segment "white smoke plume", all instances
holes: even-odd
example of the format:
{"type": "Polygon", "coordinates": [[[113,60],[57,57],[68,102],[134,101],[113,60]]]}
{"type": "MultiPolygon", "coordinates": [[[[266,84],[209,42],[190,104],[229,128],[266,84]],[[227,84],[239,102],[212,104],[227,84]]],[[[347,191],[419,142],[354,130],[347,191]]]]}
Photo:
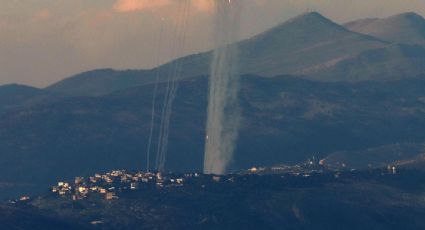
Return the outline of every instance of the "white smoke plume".
{"type": "MultiPolygon", "coordinates": [[[[177,91],[183,63],[181,58],[180,60],[176,60],[174,64],[170,66],[168,77],[168,80],[165,92],[162,111],[161,118],[158,142],[157,154],[156,158],[155,169],[158,171],[164,171],[165,167],[167,151],[168,151],[168,143],[173,103],[176,96],[177,91]]],[[[181,56],[183,54],[186,38],[188,19],[190,16],[190,0],[180,0],[178,9],[179,15],[176,25],[174,39],[176,42],[174,51],[177,56],[181,56]]]]}
{"type": "Polygon", "coordinates": [[[206,137],[204,163],[204,173],[211,174],[224,174],[232,160],[238,134],[240,115],[238,101],[239,77],[237,74],[237,47],[231,44],[237,40],[237,32],[239,25],[240,3],[235,0],[231,1],[227,0],[216,0],[215,3],[216,10],[215,15],[215,49],[211,66],[211,70],[209,84],[209,96],[206,132],[206,137]]]}

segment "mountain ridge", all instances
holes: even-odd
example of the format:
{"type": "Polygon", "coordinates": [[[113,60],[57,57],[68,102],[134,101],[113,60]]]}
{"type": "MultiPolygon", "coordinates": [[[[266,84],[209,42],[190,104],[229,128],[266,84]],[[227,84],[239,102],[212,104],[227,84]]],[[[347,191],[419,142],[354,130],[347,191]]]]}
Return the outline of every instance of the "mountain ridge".
{"type": "Polygon", "coordinates": [[[42,89],[30,86],[18,84],[8,84],[0,86],[0,113],[5,113],[11,111],[35,106],[39,104],[60,100],[61,96],[55,93],[50,92],[42,89]]]}
{"type": "MultiPolygon", "coordinates": [[[[289,74],[316,80],[329,81],[346,81],[347,79],[341,76],[351,75],[341,70],[333,72],[334,67],[346,60],[355,58],[362,53],[370,50],[390,47],[391,43],[369,35],[351,31],[316,12],[310,12],[293,18],[259,34],[250,38],[242,40],[235,44],[239,49],[240,64],[239,68],[241,74],[253,74],[268,77],[289,74]],[[324,71],[328,76],[323,77],[324,71]]],[[[209,73],[212,51],[208,51],[183,57],[149,70],[129,70],[121,72],[109,70],[105,73],[93,71],[80,74],[49,86],[45,89],[73,96],[94,96],[106,94],[116,90],[152,83],[157,73],[159,73],[161,83],[167,80],[168,69],[177,61],[183,64],[180,79],[206,75],[209,73]],[[99,74],[98,78],[90,74],[99,74]]],[[[373,80],[373,76],[368,75],[369,68],[360,69],[350,81],[361,79],[373,80]]],[[[409,74],[400,70],[393,69],[385,72],[393,72],[398,77],[403,77],[409,74]]],[[[409,62],[408,58],[402,56],[388,57],[396,60],[404,58],[409,62]]],[[[424,73],[424,69],[417,69],[415,76],[424,73]]],[[[385,79],[384,71],[380,80],[385,79]]],[[[390,55],[403,55],[393,53],[390,55]]]]}
{"type": "Polygon", "coordinates": [[[344,26],[351,30],[361,33],[367,34],[387,41],[399,43],[403,43],[413,45],[418,45],[425,46],[425,19],[420,15],[414,12],[407,12],[380,19],[362,19],[354,21],[344,24],[344,26]]]}

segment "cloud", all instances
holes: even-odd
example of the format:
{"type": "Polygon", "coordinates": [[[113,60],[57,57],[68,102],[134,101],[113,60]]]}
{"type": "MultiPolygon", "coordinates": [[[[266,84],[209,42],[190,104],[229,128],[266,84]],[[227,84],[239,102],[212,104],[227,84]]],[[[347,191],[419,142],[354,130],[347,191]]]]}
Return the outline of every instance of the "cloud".
{"type": "Polygon", "coordinates": [[[146,10],[162,7],[166,6],[170,4],[171,4],[171,0],[119,0],[114,4],[113,9],[118,12],[133,12],[137,11],[146,10]]]}
{"type": "Polygon", "coordinates": [[[41,10],[37,12],[33,15],[32,20],[37,21],[44,21],[48,20],[52,18],[52,14],[50,10],[46,9],[42,9],[44,10],[41,10]]]}
{"type": "Polygon", "coordinates": [[[197,0],[192,2],[194,7],[199,11],[204,12],[212,12],[214,9],[214,2],[211,0],[197,0]]]}

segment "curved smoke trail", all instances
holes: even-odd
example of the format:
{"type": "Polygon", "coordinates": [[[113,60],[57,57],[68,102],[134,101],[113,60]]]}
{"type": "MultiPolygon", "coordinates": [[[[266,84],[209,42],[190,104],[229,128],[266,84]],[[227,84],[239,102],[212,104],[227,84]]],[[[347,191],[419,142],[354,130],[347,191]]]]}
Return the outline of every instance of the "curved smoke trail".
{"type": "MultiPolygon", "coordinates": [[[[155,74],[155,81],[152,99],[151,117],[150,124],[150,128],[148,142],[147,148],[146,159],[147,163],[146,164],[146,169],[148,173],[150,170],[150,159],[151,149],[153,134],[153,130],[155,125],[156,99],[158,88],[159,81],[159,77],[160,73],[159,68],[157,68],[155,74]]],[[[155,63],[158,64],[161,56],[162,41],[164,26],[164,19],[161,19],[160,32],[159,31],[158,48],[157,53],[155,59],[155,63]]]]}
{"type": "MultiPolygon", "coordinates": [[[[156,171],[163,171],[165,167],[166,155],[168,148],[168,142],[170,121],[171,119],[172,107],[177,90],[178,86],[178,81],[180,78],[182,66],[182,59],[177,59],[170,67],[169,71],[167,84],[164,96],[163,107],[162,109],[158,144],[156,160],[156,171]]],[[[189,17],[190,11],[190,0],[183,0],[183,4],[180,0],[179,9],[179,14],[176,27],[175,36],[176,41],[177,39],[177,44],[175,48],[175,52],[176,56],[181,56],[184,50],[184,46],[186,38],[187,21],[189,17]]]]}
{"type": "Polygon", "coordinates": [[[232,159],[238,134],[240,114],[238,100],[239,78],[237,74],[237,46],[231,44],[235,42],[237,38],[237,31],[239,23],[240,3],[235,1],[223,0],[217,0],[215,3],[216,10],[215,19],[215,48],[211,68],[209,84],[209,100],[207,113],[206,137],[204,163],[204,173],[211,174],[224,174],[232,159]]]}

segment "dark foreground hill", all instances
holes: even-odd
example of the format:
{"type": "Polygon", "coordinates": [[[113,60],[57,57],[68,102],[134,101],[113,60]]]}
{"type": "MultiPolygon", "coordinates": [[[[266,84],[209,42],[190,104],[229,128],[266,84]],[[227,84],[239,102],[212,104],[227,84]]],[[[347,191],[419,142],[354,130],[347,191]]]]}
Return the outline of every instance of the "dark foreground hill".
{"type": "MultiPolygon", "coordinates": [[[[286,76],[267,78],[255,76],[242,76],[240,96],[242,115],[240,136],[231,169],[249,168],[255,165],[273,165],[279,163],[291,163],[303,161],[309,157],[324,158],[335,152],[364,153],[375,148],[373,157],[362,157],[359,164],[366,166],[372,163],[378,166],[389,163],[388,159],[405,160],[422,153],[422,148],[410,146],[421,146],[425,141],[425,80],[421,78],[386,82],[332,83],[317,82],[286,76]]],[[[24,184],[44,184],[78,175],[119,168],[143,169],[146,164],[146,153],[151,107],[152,85],[146,85],[99,97],[68,98],[52,104],[42,105],[2,115],[0,121],[0,172],[3,181],[24,184]]],[[[175,171],[202,170],[205,132],[207,81],[206,76],[183,80],[178,90],[171,120],[169,150],[165,169],[175,171]]],[[[158,101],[162,101],[164,85],[160,86],[158,101]]],[[[158,113],[155,126],[157,131],[160,113],[158,113]]],[[[156,150],[156,131],[152,149],[156,150]]],[[[157,111],[163,106],[158,102],[157,111]]],[[[152,154],[151,163],[156,155],[152,154]]]]}
{"type": "Polygon", "coordinates": [[[397,230],[417,230],[425,228],[425,204],[423,200],[425,174],[415,171],[402,171],[396,174],[390,174],[381,170],[358,172],[328,172],[297,176],[284,174],[258,175],[229,175],[213,181],[211,177],[196,180],[178,187],[163,188],[155,187],[136,190],[128,190],[117,193],[118,199],[106,200],[101,196],[93,195],[84,200],[73,201],[67,196],[48,195],[37,198],[26,204],[11,205],[13,208],[22,211],[12,213],[5,219],[0,219],[1,223],[7,226],[20,226],[12,229],[35,229],[39,226],[50,226],[55,225],[57,229],[69,229],[69,225],[63,225],[64,220],[74,224],[74,229],[85,227],[89,229],[231,229],[270,229],[327,230],[335,229],[356,230],[388,229],[397,230]],[[44,213],[44,215],[29,216],[31,212],[44,213]],[[26,221],[15,221],[19,218],[26,221]]]}
{"type": "Polygon", "coordinates": [[[27,206],[23,207],[17,206],[13,206],[4,204],[0,206],[0,221],[1,229],[8,230],[57,230],[59,229],[64,230],[89,229],[84,227],[84,225],[72,222],[69,220],[65,220],[51,215],[47,212],[40,211],[40,210],[34,207],[27,206]]]}

